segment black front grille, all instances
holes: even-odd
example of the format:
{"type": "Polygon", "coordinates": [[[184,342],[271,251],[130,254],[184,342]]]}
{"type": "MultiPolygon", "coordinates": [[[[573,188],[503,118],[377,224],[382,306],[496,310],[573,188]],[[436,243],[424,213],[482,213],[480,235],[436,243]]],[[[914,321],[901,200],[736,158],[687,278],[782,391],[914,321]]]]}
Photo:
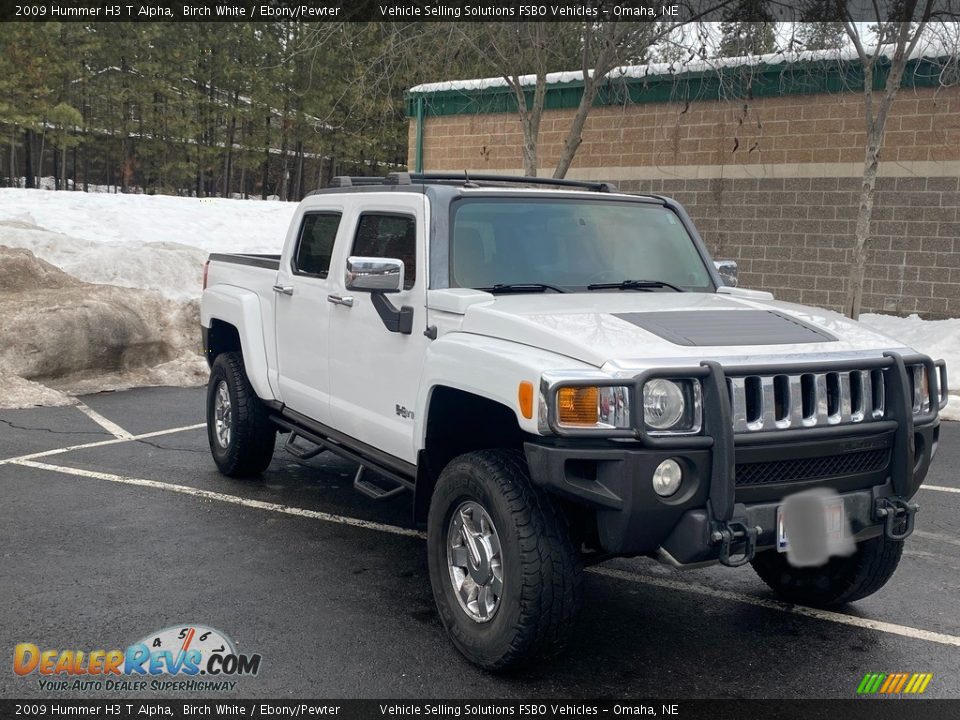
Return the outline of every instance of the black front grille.
{"type": "Polygon", "coordinates": [[[737,464],[735,470],[735,482],[737,486],[753,486],[777,483],[805,481],[879,471],[885,468],[889,461],[889,448],[880,448],[827,456],[763,462],[737,464]]]}

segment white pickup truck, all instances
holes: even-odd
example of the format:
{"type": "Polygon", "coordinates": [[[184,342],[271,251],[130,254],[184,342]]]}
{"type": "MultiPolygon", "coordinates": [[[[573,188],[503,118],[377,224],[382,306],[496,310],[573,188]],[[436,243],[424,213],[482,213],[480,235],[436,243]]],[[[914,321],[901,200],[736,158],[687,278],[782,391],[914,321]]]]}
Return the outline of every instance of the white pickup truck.
{"type": "Polygon", "coordinates": [[[212,255],[206,268],[201,312],[204,344],[211,370],[207,400],[209,445],[218,468],[229,476],[257,475],[271,463],[277,433],[287,435],[286,450],[302,456],[328,450],[359,463],[355,486],[374,499],[412,492],[414,521],[426,525],[431,582],[440,617],[457,649],[482,668],[499,669],[558,648],[579,604],[582,567],[615,556],[651,556],[677,566],[752,564],[761,578],[786,600],[818,606],[845,604],[875,592],[892,576],[914,523],[916,494],[938,445],[940,408],[946,401],[946,366],[835,313],[776,301],[771,294],[734,287],[735,264],[713,262],[684,208],[666,197],[620,194],[608,184],[490,176],[460,177],[398,173],[380,180],[342,178],[300,203],[279,256],[212,255]],[[783,511],[789,499],[812,489],[831,494],[802,524],[783,511]],[[790,558],[802,548],[834,548],[809,567],[790,558]]]}

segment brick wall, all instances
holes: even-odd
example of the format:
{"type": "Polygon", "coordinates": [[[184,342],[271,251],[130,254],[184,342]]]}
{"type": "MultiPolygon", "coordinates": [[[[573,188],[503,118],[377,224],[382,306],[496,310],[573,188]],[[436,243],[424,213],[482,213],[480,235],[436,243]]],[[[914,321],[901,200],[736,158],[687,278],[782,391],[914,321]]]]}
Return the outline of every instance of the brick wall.
{"type": "MultiPolygon", "coordinates": [[[[613,180],[624,190],[662,193],[676,198],[688,208],[715,257],[739,260],[743,286],[773,291],[781,299],[839,309],[843,300],[848,256],[852,245],[865,138],[862,103],[859,92],[758,98],[747,102],[651,103],[593,108],[569,176],[613,180]]],[[[903,88],[889,119],[881,166],[864,300],[864,312],[919,313],[926,318],[960,317],[960,88],[903,88]]],[[[521,129],[514,113],[435,116],[425,120],[423,152],[425,170],[520,172],[521,129]]],[[[573,110],[546,111],[540,136],[540,165],[546,175],[554,168],[573,110]]],[[[416,123],[410,122],[410,149],[414,152],[416,123]]]]}

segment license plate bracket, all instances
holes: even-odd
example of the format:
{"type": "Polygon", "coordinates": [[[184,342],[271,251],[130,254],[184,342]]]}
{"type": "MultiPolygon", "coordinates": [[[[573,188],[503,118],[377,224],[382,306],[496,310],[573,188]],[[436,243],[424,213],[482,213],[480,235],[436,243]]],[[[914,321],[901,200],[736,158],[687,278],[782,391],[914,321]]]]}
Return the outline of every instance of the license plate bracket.
{"type": "MultiPolygon", "coordinates": [[[[823,504],[824,520],[828,543],[839,543],[843,539],[846,525],[845,518],[845,506],[842,496],[829,501],[823,504]]],[[[779,505],[777,509],[776,518],[776,529],[777,551],[781,553],[787,552],[789,548],[789,540],[787,536],[784,520],[783,506],[779,505]]]]}

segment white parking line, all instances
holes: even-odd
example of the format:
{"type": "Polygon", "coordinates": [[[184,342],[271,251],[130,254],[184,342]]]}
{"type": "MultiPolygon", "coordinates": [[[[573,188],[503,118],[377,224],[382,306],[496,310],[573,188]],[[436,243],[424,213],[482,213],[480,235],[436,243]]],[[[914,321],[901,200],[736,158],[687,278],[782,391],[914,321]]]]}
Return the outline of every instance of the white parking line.
{"type": "MultiPolygon", "coordinates": [[[[763,598],[739,594],[729,591],[646,574],[632,573],[612,568],[592,567],[586,571],[605,577],[730,601],[785,613],[941,644],[960,647],[960,637],[886,622],[867,619],[836,612],[805,607],[763,598]]],[[[424,539],[426,534],[416,530],[317,511],[266,502],[180,485],[89,470],[37,462],[26,459],[13,461],[19,465],[59,473],[129,485],[157,489],[230,504],[409,537],[424,539]]]]}
{"type": "Polygon", "coordinates": [[[322,512],[261,501],[181,485],[63,466],[59,466],[22,459],[12,463],[19,465],[38,469],[136,486],[164,490],[209,500],[328,522],[423,539],[425,534],[416,530],[322,512]]]}
{"type": "Polygon", "coordinates": [[[922,489],[951,493],[960,494],[960,488],[924,484],[919,487],[922,489]]]}
{"type": "Polygon", "coordinates": [[[115,423],[78,400],[75,407],[116,438],[128,440],[134,436],[115,423]]]}
{"type": "Polygon", "coordinates": [[[831,611],[790,604],[770,599],[743,595],[724,590],[701,585],[696,585],[661,577],[631,573],[611,568],[595,567],[588,570],[600,575],[654,586],[666,589],[677,590],[783,612],[865,629],[869,629],[925,641],[960,647],[960,637],[886,622],[868,619],[831,611]]]}
{"type": "Polygon", "coordinates": [[[205,423],[198,424],[168,429],[131,436],[127,438],[118,438],[75,445],[4,459],[0,459],[0,465],[18,463],[25,460],[31,460],[65,453],[77,450],[106,446],[158,437],[207,427],[205,423]]]}
{"type": "Polygon", "coordinates": [[[930,532],[921,530],[914,530],[913,534],[920,537],[937,541],[953,545],[960,546],[960,538],[943,534],[930,532]]]}

